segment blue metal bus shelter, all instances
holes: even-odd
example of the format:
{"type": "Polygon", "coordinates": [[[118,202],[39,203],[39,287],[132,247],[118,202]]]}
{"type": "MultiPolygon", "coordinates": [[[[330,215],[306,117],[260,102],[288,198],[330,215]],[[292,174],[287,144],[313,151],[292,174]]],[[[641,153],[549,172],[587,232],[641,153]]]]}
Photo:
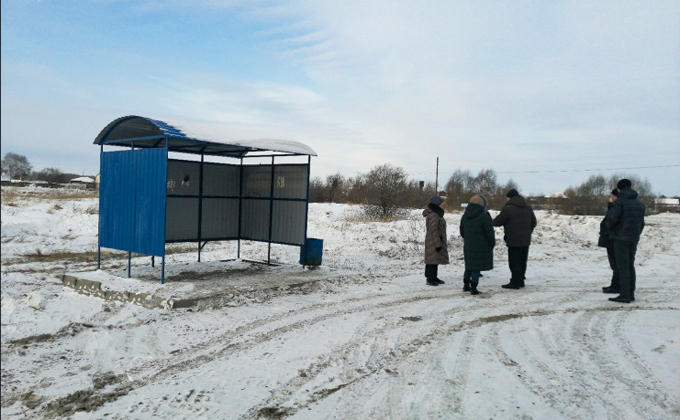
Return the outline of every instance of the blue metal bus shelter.
{"type": "MultiPolygon", "coordinates": [[[[237,258],[240,258],[240,240],[263,241],[270,244],[267,263],[271,263],[271,243],[299,246],[305,256],[310,250],[307,228],[311,156],[316,156],[314,150],[299,142],[279,140],[252,140],[227,144],[190,137],[181,130],[162,121],[138,116],[125,116],[112,121],[97,136],[94,143],[100,146],[100,171],[98,268],[101,268],[101,247],[128,251],[128,277],[131,277],[131,253],[143,254],[162,258],[161,283],[165,283],[165,244],[175,242],[196,242],[199,262],[201,249],[208,241],[239,240],[237,258]],[[302,157],[303,163],[276,163],[279,157],[302,157]],[[235,159],[237,163],[207,162],[206,156],[235,159]],[[192,160],[170,158],[174,156],[198,155],[192,160]],[[248,164],[248,158],[257,158],[258,164],[248,164]]],[[[301,257],[300,263],[321,259],[320,255],[313,258],[301,257]]]]}

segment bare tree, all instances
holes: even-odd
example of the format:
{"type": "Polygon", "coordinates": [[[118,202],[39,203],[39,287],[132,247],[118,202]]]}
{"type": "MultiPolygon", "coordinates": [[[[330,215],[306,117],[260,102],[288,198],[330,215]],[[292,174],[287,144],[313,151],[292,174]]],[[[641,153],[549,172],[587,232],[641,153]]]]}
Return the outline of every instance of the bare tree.
{"type": "Polygon", "coordinates": [[[467,199],[466,195],[468,194],[472,178],[473,178],[468,170],[457,169],[451,176],[445,186],[445,189],[451,202],[457,207],[462,203],[466,201],[467,199]]]}
{"type": "Polygon", "coordinates": [[[639,196],[645,203],[648,210],[652,208],[653,200],[654,196],[652,192],[651,184],[646,180],[641,180],[635,175],[627,175],[615,174],[607,178],[600,174],[590,176],[585,182],[577,186],[567,188],[564,192],[566,199],[560,201],[562,205],[557,210],[564,213],[571,214],[585,214],[600,215],[605,213],[606,209],[606,201],[612,189],[616,188],[618,181],[623,178],[628,178],[633,184],[634,189],[638,192],[639,196]]]}
{"type": "Polygon", "coordinates": [[[326,180],[327,198],[330,203],[334,202],[342,192],[346,181],[344,176],[338,172],[338,173],[331,175],[327,176],[326,180]]]}
{"type": "Polygon", "coordinates": [[[389,164],[374,167],[366,176],[366,181],[367,195],[365,205],[365,210],[367,215],[376,217],[382,220],[388,220],[396,215],[398,207],[403,198],[407,185],[407,175],[402,168],[393,166],[389,164]]]}
{"type": "Polygon", "coordinates": [[[36,179],[46,181],[53,184],[56,183],[64,183],[68,182],[69,178],[68,174],[63,173],[60,169],[49,167],[51,168],[46,168],[36,173],[35,174],[36,179]]]}
{"type": "Polygon", "coordinates": [[[482,169],[474,179],[473,178],[472,184],[471,193],[482,194],[486,196],[490,196],[494,195],[497,191],[498,187],[497,180],[497,175],[493,169],[482,169]]]}
{"type": "Polygon", "coordinates": [[[310,180],[309,191],[309,198],[310,202],[324,202],[326,195],[326,188],[320,177],[315,177],[310,180]]]}
{"type": "Polygon", "coordinates": [[[348,191],[347,196],[347,202],[357,204],[361,204],[366,202],[368,193],[366,178],[366,175],[361,174],[354,177],[352,177],[347,180],[347,187],[348,191]]]}
{"type": "Polygon", "coordinates": [[[23,179],[31,174],[32,169],[32,165],[30,164],[25,156],[9,152],[4,156],[1,163],[2,169],[2,173],[8,175],[10,179],[23,179]]]}

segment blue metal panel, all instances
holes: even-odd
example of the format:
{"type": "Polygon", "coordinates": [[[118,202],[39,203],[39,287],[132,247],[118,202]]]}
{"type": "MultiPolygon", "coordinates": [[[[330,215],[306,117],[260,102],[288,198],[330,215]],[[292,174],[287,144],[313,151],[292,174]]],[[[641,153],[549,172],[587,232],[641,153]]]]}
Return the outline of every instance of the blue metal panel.
{"type": "Polygon", "coordinates": [[[163,148],[102,153],[101,161],[100,208],[100,229],[99,246],[131,252],[160,256],[164,256],[165,232],[165,189],[167,166],[167,151],[163,148]]]}
{"type": "Polygon", "coordinates": [[[133,218],[135,209],[134,168],[134,151],[112,152],[102,153],[101,159],[100,208],[100,227],[99,246],[126,251],[131,250],[134,232],[133,218]]]}
{"type": "Polygon", "coordinates": [[[132,252],[160,256],[165,255],[165,225],[166,193],[167,155],[166,149],[146,149],[135,151],[136,183],[136,207],[134,224],[135,228],[132,252]]]}

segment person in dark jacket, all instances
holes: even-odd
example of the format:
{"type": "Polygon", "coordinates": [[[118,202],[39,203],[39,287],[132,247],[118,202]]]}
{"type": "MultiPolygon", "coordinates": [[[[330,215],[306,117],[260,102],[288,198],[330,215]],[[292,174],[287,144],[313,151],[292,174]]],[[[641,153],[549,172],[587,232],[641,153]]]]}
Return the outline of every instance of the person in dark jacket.
{"type": "Polygon", "coordinates": [[[637,247],[641,234],[644,228],[644,218],[645,208],[643,203],[638,198],[638,193],[632,189],[632,182],[627,179],[621,179],[617,185],[619,192],[617,200],[612,205],[607,223],[610,238],[613,242],[613,247],[620,280],[620,292],[619,296],[608,299],[615,302],[628,303],[635,300],[636,278],[634,263],[637,247]]]}
{"type": "Polygon", "coordinates": [[[620,293],[620,283],[619,272],[616,264],[616,260],[612,241],[609,236],[609,231],[607,224],[610,218],[610,213],[613,206],[613,202],[618,198],[618,189],[614,188],[611,192],[608,204],[608,209],[603,220],[601,221],[600,226],[598,244],[599,247],[606,247],[607,255],[610,267],[613,272],[610,285],[602,288],[604,293],[620,293]]]}
{"type": "Polygon", "coordinates": [[[445,202],[440,196],[436,195],[431,198],[429,203],[422,213],[426,220],[425,253],[425,270],[426,284],[432,286],[436,286],[445,283],[438,278],[438,264],[449,264],[449,258],[447,244],[446,222],[444,218],[444,210],[445,202]]]}
{"type": "Polygon", "coordinates": [[[525,199],[514,188],[509,190],[506,196],[506,203],[499,213],[493,220],[493,226],[504,226],[504,239],[508,248],[508,261],[511,274],[511,278],[509,283],[502,286],[503,288],[514,289],[524,288],[525,284],[528,255],[532,232],[538,223],[532,208],[527,204],[525,199]]]}
{"type": "Polygon", "coordinates": [[[464,240],[464,260],[465,264],[464,279],[464,291],[470,291],[472,295],[476,295],[480,293],[477,289],[481,272],[493,269],[493,249],[495,245],[495,235],[491,217],[486,208],[487,203],[485,197],[481,195],[476,195],[471,198],[461,219],[460,226],[460,233],[464,240]]]}

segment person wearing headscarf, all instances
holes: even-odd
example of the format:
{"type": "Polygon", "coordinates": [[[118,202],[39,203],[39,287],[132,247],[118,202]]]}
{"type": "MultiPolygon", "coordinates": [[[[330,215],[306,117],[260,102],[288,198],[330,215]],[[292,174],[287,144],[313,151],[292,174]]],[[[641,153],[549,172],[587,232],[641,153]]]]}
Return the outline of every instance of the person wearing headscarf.
{"type": "Polygon", "coordinates": [[[444,212],[445,202],[440,196],[436,195],[431,197],[428,205],[422,213],[426,220],[425,251],[425,270],[426,284],[430,286],[437,286],[444,283],[438,276],[438,266],[442,264],[448,264],[449,262],[447,243],[446,222],[444,218],[444,212]]]}
{"type": "Polygon", "coordinates": [[[460,224],[460,233],[464,240],[464,255],[465,269],[463,279],[464,284],[463,291],[469,291],[472,295],[476,295],[480,293],[477,289],[481,272],[493,269],[493,249],[495,245],[495,235],[491,217],[486,209],[487,201],[483,195],[476,195],[471,198],[461,219],[460,224]]]}
{"type": "Polygon", "coordinates": [[[504,237],[508,250],[508,262],[511,273],[511,278],[509,283],[501,286],[504,288],[511,289],[519,289],[525,287],[525,282],[529,248],[531,241],[531,236],[533,231],[537,224],[537,220],[533,211],[532,207],[528,205],[524,197],[521,196],[516,189],[511,188],[506,195],[506,203],[503,207],[500,212],[493,220],[493,225],[498,227],[503,226],[504,230],[504,237]]]}
{"type": "Polygon", "coordinates": [[[610,194],[609,202],[607,204],[607,211],[603,219],[600,224],[599,236],[598,241],[598,246],[606,248],[609,264],[613,274],[611,280],[610,285],[603,287],[603,293],[620,293],[620,281],[618,267],[617,269],[615,254],[613,246],[613,241],[610,237],[609,230],[607,225],[609,220],[614,201],[618,198],[618,189],[614,188],[610,194]]]}

